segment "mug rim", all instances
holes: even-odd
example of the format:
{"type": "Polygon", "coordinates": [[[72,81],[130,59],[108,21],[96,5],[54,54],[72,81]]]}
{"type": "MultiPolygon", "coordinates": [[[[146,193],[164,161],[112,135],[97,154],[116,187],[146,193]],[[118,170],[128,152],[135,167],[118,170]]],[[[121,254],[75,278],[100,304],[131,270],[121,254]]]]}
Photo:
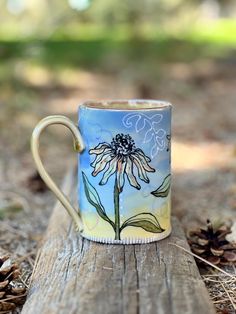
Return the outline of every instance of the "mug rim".
{"type": "Polygon", "coordinates": [[[79,105],[79,108],[84,107],[82,108],[97,110],[102,110],[121,111],[128,110],[126,111],[145,110],[160,110],[168,108],[170,109],[172,108],[172,104],[170,102],[162,100],[146,99],[94,99],[96,100],[90,99],[92,100],[87,100],[83,102],[79,105]],[[118,105],[115,108],[114,105],[118,105]],[[127,107],[123,106],[127,104],[127,107]]]}

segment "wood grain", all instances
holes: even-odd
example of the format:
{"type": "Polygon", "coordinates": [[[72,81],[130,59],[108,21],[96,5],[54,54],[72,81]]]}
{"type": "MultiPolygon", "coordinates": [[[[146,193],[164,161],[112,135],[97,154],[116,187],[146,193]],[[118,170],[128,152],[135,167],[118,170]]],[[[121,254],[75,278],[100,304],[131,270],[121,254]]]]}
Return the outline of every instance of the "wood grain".
{"type": "MultiPolygon", "coordinates": [[[[121,313],[134,314],[211,314],[216,313],[214,309],[193,258],[181,250],[168,243],[175,243],[189,249],[185,236],[179,222],[176,218],[172,219],[173,232],[169,238],[156,243],[141,245],[107,245],[95,243],[82,238],[75,233],[72,223],[66,212],[58,202],[54,209],[45,238],[38,255],[27,300],[21,314],[73,314],[117,314],[121,313]]],[[[75,200],[75,196],[72,191],[76,191],[76,181],[74,173],[70,172],[65,181],[63,188],[66,193],[75,200]]]]}

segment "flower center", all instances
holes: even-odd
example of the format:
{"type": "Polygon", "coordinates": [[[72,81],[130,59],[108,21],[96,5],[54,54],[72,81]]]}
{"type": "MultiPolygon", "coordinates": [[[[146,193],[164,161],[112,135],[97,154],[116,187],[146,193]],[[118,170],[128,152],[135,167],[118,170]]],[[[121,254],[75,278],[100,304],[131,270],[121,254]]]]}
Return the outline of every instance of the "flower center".
{"type": "Polygon", "coordinates": [[[126,135],[122,133],[121,134],[117,134],[112,140],[111,145],[112,149],[114,150],[116,155],[125,156],[129,155],[130,153],[134,151],[135,147],[135,143],[131,136],[130,135],[126,135]]]}

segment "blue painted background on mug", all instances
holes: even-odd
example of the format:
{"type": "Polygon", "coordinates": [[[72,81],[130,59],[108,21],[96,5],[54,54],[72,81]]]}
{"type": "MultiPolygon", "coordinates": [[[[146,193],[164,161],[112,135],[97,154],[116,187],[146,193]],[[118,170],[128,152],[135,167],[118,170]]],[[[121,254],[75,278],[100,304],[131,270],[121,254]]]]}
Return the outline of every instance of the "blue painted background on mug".
{"type": "Polygon", "coordinates": [[[111,176],[106,185],[100,187],[99,183],[103,175],[103,171],[94,178],[91,174],[93,169],[90,165],[96,156],[89,154],[89,149],[95,148],[99,143],[104,142],[110,143],[115,135],[119,133],[128,134],[134,139],[137,148],[141,148],[146,155],[151,158],[150,166],[155,168],[156,172],[147,174],[150,180],[149,184],[142,181],[136,176],[138,181],[141,186],[141,190],[137,190],[128,183],[126,176],[124,188],[120,198],[121,208],[121,221],[131,214],[135,213],[135,208],[142,208],[148,211],[152,212],[156,211],[156,208],[162,205],[165,199],[155,197],[149,193],[156,189],[162,182],[166,175],[170,174],[170,151],[167,151],[168,143],[166,135],[170,135],[171,129],[171,107],[166,107],[162,109],[142,110],[109,110],[90,108],[80,106],[79,111],[79,127],[87,149],[80,155],[79,160],[79,204],[82,215],[87,211],[95,212],[95,210],[88,202],[86,198],[81,196],[85,195],[82,180],[82,170],[86,175],[90,182],[97,190],[108,215],[114,216],[113,194],[115,175],[111,176]],[[152,125],[153,132],[157,137],[151,136],[152,132],[150,129],[152,125]]]}

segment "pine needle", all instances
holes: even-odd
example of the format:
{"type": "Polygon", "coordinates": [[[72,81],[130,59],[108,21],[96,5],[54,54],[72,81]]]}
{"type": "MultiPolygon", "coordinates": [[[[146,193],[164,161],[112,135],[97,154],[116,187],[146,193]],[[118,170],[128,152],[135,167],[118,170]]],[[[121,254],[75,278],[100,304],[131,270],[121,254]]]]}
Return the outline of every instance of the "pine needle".
{"type": "Polygon", "coordinates": [[[174,243],[167,243],[174,246],[175,246],[189,254],[202,261],[207,264],[216,269],[220,272],[227,276],[231,277],[232,279],[236,280],[236,275],[233,275],[227,272],[215,265],[203,258],[182,247],[183,246],[180,246],[174,243]]]}

